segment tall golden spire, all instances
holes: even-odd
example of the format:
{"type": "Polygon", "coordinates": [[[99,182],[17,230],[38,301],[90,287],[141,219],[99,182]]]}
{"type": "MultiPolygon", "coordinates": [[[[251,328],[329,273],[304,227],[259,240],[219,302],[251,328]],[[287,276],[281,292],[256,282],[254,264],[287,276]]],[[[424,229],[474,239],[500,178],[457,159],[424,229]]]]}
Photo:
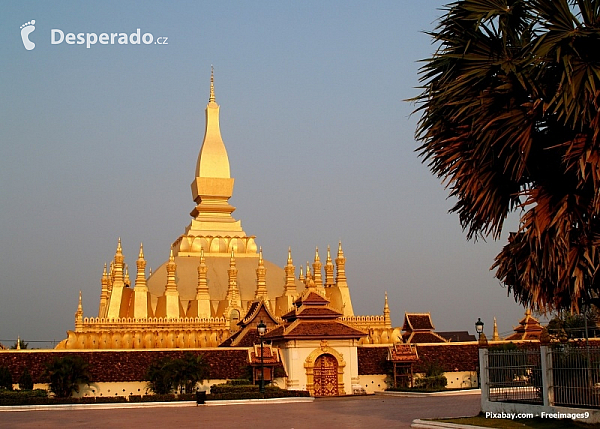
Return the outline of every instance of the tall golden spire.
{"type": "Polygon", "coordinates": [[[79,294],[79,298],[77,310],[75,314],[75,328],[76,332],[81,332],[83,329],[83,319],[82,298],[82,293],[80,289],[79,294]]]}
{"type": "Polygon", "coordinates": [[[316,247],[315,254],[315,256],[313,264],[313,275],[315,286],[316,288],[321,289],[323,288],[322,273],[322,266],[319,255],[318,251],[318,247],[316,247]]]}
{"type": "Polygon", "coordinates": [[[255,300],[261,300],[268,301],[268,295],[266,285],[266,267],[265,269],[262,253],[262,246],[259,249],[259,254],[258,267],[256,270],[256,283],[257,285],[255,295],[255,300]]]}
{"type": "Polygon", "coordinates": [[[294,268],[291,252],[291,246],[288,250],[288,255],[287,264],[284,269],[285,273],[285,278],[284,295],[289,296],[293,296],[297,294],[295,282],[295,266],[294,268]]]}
{"type": "Polygon", "coordinates": [[[152,311],[151,302],[149,298],[147,283],[145,273],[146,262],[143,251],[143,245],[141,242],[138,257],[136,261],[137,272],[136,273],[134,293],[131,310],[129,316],[138,319],[143,319],[152,316],[152,311]]]}
{"type": "Polygon", "coordinates": [[[391,328],[391,322],[390,311],[388,303],[388,295],[386,290],[385,294],[384,311],[383,310],[384,318],[384,322],[386,326],[386,327],[391,328]]]}
{"type": "Polygon", "coordinates": [[[143,243],[141,243],[138,258],[136,262],[137,271],[136,276],[135,283],[135,287],[136,291],[147,290],[147,287],[145,273],[146,262],[144,258],[143,247],[143,243]]]}
{"type": "Polygon", "coordinates": [[[118,239],[118,243],[116,251],[114,258],[114,268],[115,284],[119,282],[123,283],[124,281],[123,273],[124,269],[124,257],[122,252],[121,241],[120,236],[118,239]]]}
{"type": "Polygon", "coordinates": [[[229,282],[226,298],[228,302],[229,306],[234,306],[241,307],[241,299],[239,290],[237,284],[237,275],[238,271],[236,266],[236,262],[233,249],[232,249],[230,260],[230,266],[228,270],[228,274],[229,282]]]}
{"type": "Polygon", "coordinates": [[[335,261],[337,266],[336,278],[335,280],[337,286],[343,286],[347,287],[347,281],[345,273],[345,257],[343,252],[342,245],[341,241],[339,241],[338,252],[337,257],[335,261]]]}
{"type": "Polygon", "coordinates": [[[170,291],[177,291],[177,287],[175,279],[176,268],[177,266],[174,259],[173,251],[171,248],[169,260],[166,265],[167,277],[167,282],[165,288],[165,292],[170,291]]]}
{"type": "Polygon", "coordinates": [[[107,265],[105,262],[101,281],[101,285],[102,285],[98,317],[102,318],[106,317],[107,304],[109,292],[108,287],[108,280],[107,265]]]}
{"type": "Polygon", "coordinates": [[[497,323],[495,316],[494,319],[493,335],[492,340],[495,341],[500,341],[501,339],[498,332],[497,323]]]}
{"type": "Polygon", "coordinates": [[[325,288],[330,287],[334,285],[334,265],[333,265],[330,251],[330,247],[328,244],[327,249],[327,256],[326,263],[324,268],[325,272],[325,288]]]}
{"type": "Polygon", "coordinates": [[[201,248],[200,263],[197,270],[198,272],[198,283],[196,293],[196,299],[199,300],[203,298],[210,293],[209,292],[207,284],[207,276],[208,268],[206,265],[206,261],[203,248],[201,248]]]}
{"type": "Polygon", "coordinates": [[[194,180],[191,184],[192,197],[196,205],[190,214],[193,218],[183,234],[171,245],[176,256],[191,256],[198,257],[201,246],[211,256],[228,257],[229,249],[235,248],[237,254],[243,256],[247,254],[256,255],[257,247],[253,237],[247,236],[241,227],[241,221],[235,220],[231,215],[236,208],[229,204],[229,200],[233,194],[234,182],[230,172],[230,165],[226,148],[221,135],[219,114],[220,108],[215,100],[214,77],[214,70],[211,65],[210,91],[209,100],[205,110],[206,118],[205,133],[197,160],[194,180]]]}

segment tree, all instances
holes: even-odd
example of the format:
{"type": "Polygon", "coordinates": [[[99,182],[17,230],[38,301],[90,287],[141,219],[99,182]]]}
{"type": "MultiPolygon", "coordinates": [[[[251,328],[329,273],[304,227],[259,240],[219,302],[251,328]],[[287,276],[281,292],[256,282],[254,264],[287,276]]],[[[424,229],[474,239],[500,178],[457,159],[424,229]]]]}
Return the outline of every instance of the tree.
{"type": "Polygon", "coordinates": [[[13,382],[11,373],[8,367],[4,366],[0,366],[0,390],[6,389],[9,390],[13,390],[13,382]]]}
{"type": "Polygon", "coordinates": [[[28,343],[21,339],[19,339],[9,348],[12,349],[17,349],[19,345],[20,350],[21,349],[28,349],[28,343]]]}
{"type": "Polygon", "coordinates": [[[598,320],[598,310],[594,307],[579,314],[571,314],[565,311],[561,312],[550,320],[547,327],[549,333],[559,337],[563,336],[568,339],[573,338],[586,338],[586,324],[587,326],[587,335],[590,337],[595,337],[598,330],[597,322],[598,320]]]}
{"type": "Polygon", "coordinates": [[[50,390],[58,397],[69,397],[75,392],[79,392],[80,385],[85,384],[89,385],[91,380],[91,376],[89,372],[89,365],[80,356],[67,356],[60,358],[54,358],[53,361],[46,364],[45,375],[49,378],[50,384],[50,390]]]}
{"type": "Polygon", "coordinates": [[[149,383],[150,390],[158,394],[165,394],[169,393],[174,389],[180,393],[193,393],[198,382],[202,383],[209,375],[209,366],[205,361],[203,355],[198,355],[188,352],[181,358],[173,359],[166,357],[153,362],[148,369],[146,377],[149,383]]]}
{"type": "Polygon", "coordinates": [[[599,144],[600,62],[600,0],[460,0],[446,6],[444,15],[431,35],[440,48],[420,69],[423,93],[413,99],[421,116],[416,135],[421,144],[417,151],[433,173],[443,180],[457,201],[450,212],[457,213],[468,240],[486,237],[500,238],[504,222],[510,212],[520,211],[520,228],[513,232],[492,266],[496,275],[518,302],[535,310],[575,309],[599,302],[600,292],[600,216],[600,148],[599,144]]]}
{"type": "Polygon", "coordinates": [[[146,379],[149,384],[149,389],[156,394],[169,394],[173,389],[173,378],[169,366],[171,362],[171,358],[165,357],[152,362],[146,373],[146,379]]]}
{"type": "Polygon", "coordinates": [[[34,385],[32,377],[27,367],[25,367],[19,378],[18,382],[20,391],[21,390],[32,390],[34,385]]]}

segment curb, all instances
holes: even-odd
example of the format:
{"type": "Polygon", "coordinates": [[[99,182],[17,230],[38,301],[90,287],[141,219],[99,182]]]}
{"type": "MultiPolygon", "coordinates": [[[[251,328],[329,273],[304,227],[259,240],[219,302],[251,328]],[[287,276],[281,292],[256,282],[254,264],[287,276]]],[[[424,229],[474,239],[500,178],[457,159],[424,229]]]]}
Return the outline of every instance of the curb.
{"type": "Polygon", "coordinates": [[[207,401],[203,404],[198,404],[194,401],[147,402],[125,403],[107,403],[85,404],[67,404],[45,405],[0,406],[0,412],[50,411],[81,410],[131,409],[140,408],[150,408],[163,407],[167,408],[201,406],[223,406],[232,405],[265,404],[294,403],[309,403],[314,401],[315,397],[288,397],[286,398],[252,399],[238,400],[221,400],[207,401]]]}
{"type": "Polygon", "coordinates": [[[469,389],[467,390],[444,391],[438,392],[410,392],[388,391],[376,391],[375,395],[389,396],[412,397],[418,397],[441,396],[468,395],[481,395],[481,389],[469,389]]]}
{"type": "Polygon", "coordinates": [[[315,398],[313,397],[290,397],[286,398],[278,398],[256,399],[234,400],[215,400],[207,401],[202,405],[207,406],[217,406],[240,405],[270,404],[291,403],[309,403],[314,402],[315,398]]]}
{"type": "Polygon", "coordinates": [[[411,428],[424,429],[490,429],[481,426],[467,425],[442,422],[427,420],[415,419],[411,424],[411,428]]]}
{"type": "Polygon", "coordinates": [[[114,409],[125,408],[132,409],[137,408],[160,407],[177,407],[196,406],[196,401],[172,401],[170,402],[148,402],[126,403],[107,403],[85,404],[66,404],[44,405],[31,405],[9,406],[0,406],[0,412],[18,412],[31,411],[86,410],[95,410],[114,409]]]}

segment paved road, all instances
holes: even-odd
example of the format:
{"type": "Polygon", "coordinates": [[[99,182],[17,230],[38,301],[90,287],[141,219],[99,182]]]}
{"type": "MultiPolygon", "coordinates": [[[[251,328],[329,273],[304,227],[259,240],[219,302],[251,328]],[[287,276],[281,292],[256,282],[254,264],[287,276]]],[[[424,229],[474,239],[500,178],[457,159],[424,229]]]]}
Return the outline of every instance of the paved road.
{"type": "Polygon", "coordinates": [[[366,428],[370,429],[391,428],[409,428],[412,421],[416,418],[455,417],[478,414],[480,407],[480,395],[465,395],[414,397],[371,396],[318,399],[310,403],[238,405],[230,406],[131,409],[4,412],[0,414],[0,427],[15,428],[139,428],[211,428],[309,429],[366,428]]]}

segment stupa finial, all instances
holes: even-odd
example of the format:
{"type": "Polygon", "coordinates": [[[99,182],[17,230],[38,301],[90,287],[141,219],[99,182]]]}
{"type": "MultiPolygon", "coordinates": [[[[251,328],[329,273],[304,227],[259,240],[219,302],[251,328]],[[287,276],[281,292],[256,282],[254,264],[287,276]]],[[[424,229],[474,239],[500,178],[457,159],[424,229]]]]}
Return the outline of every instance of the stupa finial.
{"type": "Polygon", "coordinates": [[[215,102],[214,82],[214,68],[212,64],[211,66],[211,70],[210,89],[209,102],[215,102]]]}

